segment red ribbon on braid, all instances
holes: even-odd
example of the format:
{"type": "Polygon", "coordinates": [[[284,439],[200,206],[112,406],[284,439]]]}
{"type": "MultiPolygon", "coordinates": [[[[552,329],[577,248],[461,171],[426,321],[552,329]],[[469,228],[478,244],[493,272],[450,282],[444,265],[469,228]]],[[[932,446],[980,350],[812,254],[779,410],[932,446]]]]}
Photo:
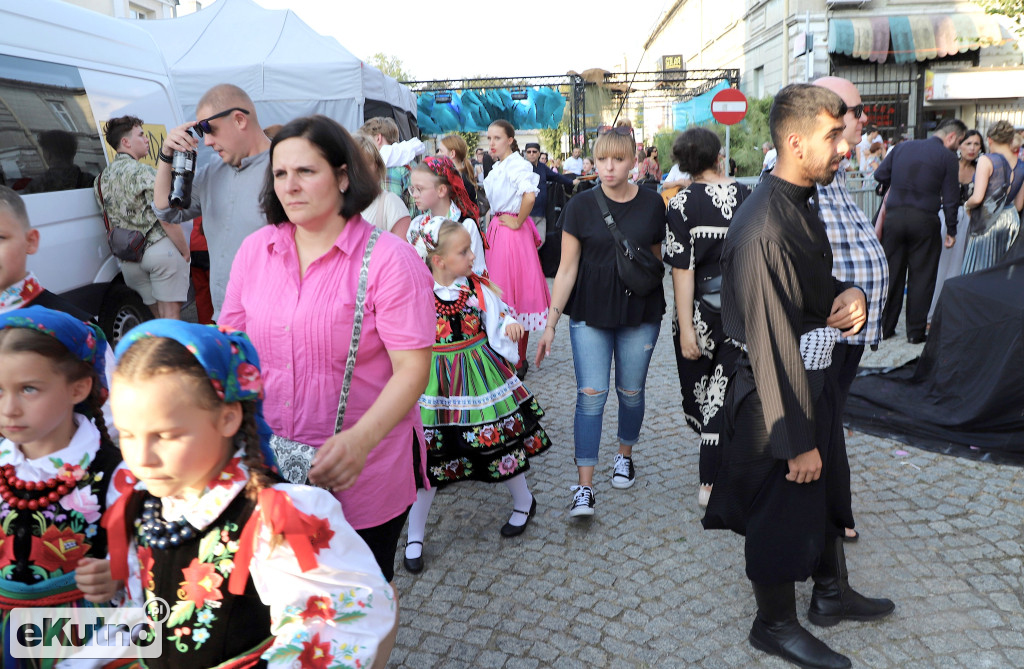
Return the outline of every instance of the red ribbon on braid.
{"type": "Polygon", "coordinates": [[[447,180],[450,186],[449,191],[452,200],[464,215],[471,218],[475,221],[485,249],[489,248],[480,218],[479,209],[469,196],[462,179],[453,162],[448,156],[430,156],[424,159],[424,163],[432,173],[447,180]]]}

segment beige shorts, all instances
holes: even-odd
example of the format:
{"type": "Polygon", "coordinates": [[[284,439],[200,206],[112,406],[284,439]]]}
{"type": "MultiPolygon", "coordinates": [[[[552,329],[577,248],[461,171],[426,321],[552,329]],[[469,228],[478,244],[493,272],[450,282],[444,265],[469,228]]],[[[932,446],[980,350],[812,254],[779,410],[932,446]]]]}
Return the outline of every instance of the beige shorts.
{"type": "Polygon", "coordinates": [[[121,269],[126,285],[138,293],[146,305],[151,305],[157,302],[185,302],[188,294],[190,274],[189,265],[169,238],[165,237],[146,249],[140,263],[121,261],[121,269]]]}

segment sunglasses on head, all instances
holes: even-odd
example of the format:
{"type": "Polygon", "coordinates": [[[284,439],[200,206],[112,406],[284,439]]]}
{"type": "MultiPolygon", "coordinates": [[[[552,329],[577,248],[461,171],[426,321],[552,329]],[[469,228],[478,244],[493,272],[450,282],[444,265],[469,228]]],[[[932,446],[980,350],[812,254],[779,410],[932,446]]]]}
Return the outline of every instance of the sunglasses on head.
{"type": "Polygon", "coordinates": [[[857,105],[853,107],[848,107],[848,111],[853,113],[855,119],[860,119],[864,112],[864,103],[857,105]]]}
{"type": "Polygon", "coordinates": [[[251,112],[245,108],[234,107],[197,122],[192,128],[201,139],[206,134],[213,135],[215,131],[210,124],[210,121],[224,117],[236,111],[238,111],[247,115],[251,112]]]}
{"type": "Polygon", "coordinates": [[[612,133],[623,136],[629,136],[633,135],[633,131],[631,127],[624,125],[620,126],[602,126],[598,128],[598,134],[601,135],[612,133]]]}

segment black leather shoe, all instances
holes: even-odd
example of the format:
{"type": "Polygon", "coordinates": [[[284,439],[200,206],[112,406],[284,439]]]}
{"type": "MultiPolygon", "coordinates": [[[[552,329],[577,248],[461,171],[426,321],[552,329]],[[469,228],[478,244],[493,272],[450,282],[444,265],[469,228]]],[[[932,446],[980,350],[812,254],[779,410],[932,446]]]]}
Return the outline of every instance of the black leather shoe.
{"type": "Polygon", "coordinates": [[[881,619],[891,614],[896,606],[891,600],[884,598],[867,598],[850,587],[842,537],[838,537],[827,543],[818,567],[812,575],[814,582],[808,616],[809,621],[818,626],[827,627],[835,625],[844,620],[869,621],[881,619]]]}
{"type": "MultiPolygon", "coordinates": [[[[418,574],[424,569],[424,561],[421,552],[421,556],[415,558],[403,557],[403,564],[405,568],[409,573],[418,574]]],[[[416,544],[423,545],[422,541],[412,541],[407,543],[407,545],[416,544]]]]}
{"type": "Polygon", "coordinates": [[[509,537],[517,536],[523,533],[532,518],[536,513],[537,504],[535,496],[533,496],[531,507],[529,511],[514,510],[513,513],[523,514],[527,516],[527,522],[518,526],[507,523],[501,528],[500,532],[502,536],[509,537]]]}
{"type": "Polygon", "coordinates": [[[752,583],[758,607],[758,612],[748,637],[749,641],[754,648],[779,657],[798,666],[813,669],[848,669],[853,665],[848,658],[832,650],[799,624],[796,614],[794,583],[766,585],[752,583]]]}
{"type": "Polygon", "coordinates": [[[927,340],[927,335],[919,335],[921,336],[908,337],[907,339],[909,344],[924,344],[927,340]]]}
{"type": "Polygon", "coordinates": [[[881,619],[893,613],[895,605],[891,600],[884,598],[867,598],[854,590],[847,584],[840,583],[838,578],[830,582],[815,582],[808,614],[808,620],[815,625],[823,627],[833,626],[844,620],[869,621],[881,619]]]}
{"type": "Polygon", "coordinates": [[[524,381],[529,369],[528,361],[524,359],[519,367],[516,367],[516,376],[521,380],[519,381],[524,381]]]}

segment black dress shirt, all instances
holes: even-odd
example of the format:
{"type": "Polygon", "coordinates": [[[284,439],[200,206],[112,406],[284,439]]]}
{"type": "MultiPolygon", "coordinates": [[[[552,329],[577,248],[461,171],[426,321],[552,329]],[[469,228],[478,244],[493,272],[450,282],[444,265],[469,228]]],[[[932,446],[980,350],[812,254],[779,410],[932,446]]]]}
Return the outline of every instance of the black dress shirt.
{"type": "Polygon", "coordinates": [[[911,207],[935,215],[941,208],[944,212],[948,235],[953,237],[957,236],[957,212],[960,196],[960,189],[958,180],[959,166],[956,154],[945,147],[941,138],[934,136],[927,139],[903,142],[897,145],[888,154],[874,173],[875,180],[890,188],[886,205],[887,210],[899,207],[911,207]]]}

